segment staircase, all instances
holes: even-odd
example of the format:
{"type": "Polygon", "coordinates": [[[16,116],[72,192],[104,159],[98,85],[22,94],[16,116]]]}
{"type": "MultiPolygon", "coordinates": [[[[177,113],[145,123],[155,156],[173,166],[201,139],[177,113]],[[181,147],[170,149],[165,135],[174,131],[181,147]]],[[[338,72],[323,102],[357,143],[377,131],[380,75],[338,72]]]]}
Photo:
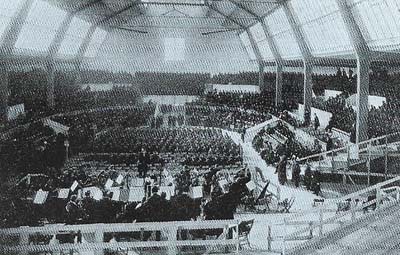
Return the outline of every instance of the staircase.
{"type": "Polygon", "coordinates": [[[304,128],[299,128],[303,131],[307,133],[312,136],[321,141],[324,141],[325,139],[325,132],[321,130],[320,129],[316,130],[312,127],[302,127],[304,128]]]}
{"type": "MultiPolygon", "coordinates": [[[[358,191],[340,198],[332,199],[327,199],[321,204],[315,207],[295,213],[289,214],[283,218],[275,216],[274,220],[267,223],[267,226],[263,225],[258,235],[262,236],[266,233],[267,237],[259,238],[260,243],[258,247],[265,251],[281,254],[336,254],[321,252],[319,249],[329,248],[332,243],[339,239],[340,233],[345,233],[350,227],[349,235],[353,231],[363,228],[361,224],[373,221],[375,216],[380,218],[383,215],[391,215],[393,211],[397,212],[400,208],[400,176],[358,191]]],[[[340,254],[355,254],[353,253],[337,253],[340,254]]],[[[397,213],[396,218],[400,216],[397,213]]],[[[369,234],[364,233],[366,237],[369,234]]]]}
{"type": "Polygon", "coordinates": [[[400,242],[399,238],[400,232],[400,224],[397,223],[400,216],[400,206],[397,204],[383,210],[371,214],[346,226],[339,228],[320,238],[308,242],[286,254],[307,255],[315,255],[319,254],[334,255],[361,254],[365,255],[390,254],[400,254],[400,242]]]}

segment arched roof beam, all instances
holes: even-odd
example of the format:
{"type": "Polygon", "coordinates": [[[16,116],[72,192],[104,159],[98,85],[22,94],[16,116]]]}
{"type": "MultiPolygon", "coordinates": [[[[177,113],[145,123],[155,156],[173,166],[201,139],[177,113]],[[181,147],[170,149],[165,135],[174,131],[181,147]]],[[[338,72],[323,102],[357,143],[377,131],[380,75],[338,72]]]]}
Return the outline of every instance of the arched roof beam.
{"type": "Polygon", "coordinates": [[[290,1],[281,1],[281,4],[283,8],[285,14],[287,18],[293,32],[298,45],[305,63],[312,63],[313,61],[313,57],[311,53],[310,49],[305,38],[306,38],[300,26],[297,21],[298,20],[292,7],[290,3],[290,1]]]}
{"type": "MultiPolygon", "coordinates": [[[[234,0],[227,0],[232,3],[258,20],[261,25],[269,47],[275,60],[276,68],[276,73],[275,96],[275,103],[276,107],[280,107],[282,103],[282,98],[283,76],[283,60],[280,53],[275,41],[270,32],[270,31],[263,18],[247,8],[243,4],[239,3],[234,0]]],[[[261,88],[261,84],[264,85],[264,81],[259,81],[260,86],[261,88]]],[[[260,79],[264,80],[264,76],[260,74],[260,79]]],[[[261,55],[260,53],[260,58],[263,59],[261,55]]],[[[265,62],[262,64],[266,65],[265,62]]]]}
{"type": "Polygon", "coordinates": [[[289,1],[285,0],[281,2],[282,7],[287,18],[295,38],[300,50],[303,60],[304,67],[303,72],[304,77],[303,96],[304,111],[303,114],[304,124],[306,125],[310,124],[311,119],[312,97],[313,92],[312,89],[312,76],[314,61],[314,59],[306,40],[304,33],[301,27],[298,23],[298,19],[289,1]]]}
{"type": "Polygon", "coordinates": [[[141,3],[141,0],[135,0],[130,4],[123,8],[115,12],[111,15],[105,18],[94,24],[92,24],[87,33],[79,49],[75,59],[75,69],[79,72],[81,64],[83,60],[85,54],[89,46],[90,42],[97,27],[98,26],[103,25],[111,20],[116,18],[121,14],[136,6],[141,3]]]}
{"type": "Polygon", "coordinates": [[[109,16],[99,22],[98,25],[102,25],[110,21],[111,20],[116,18],[123,13],[131,9],[140,4],[141,4],[142,1],[140,0],[135,0],[130,4],[129,4],[123,8],[115,12],[109,16]]]}
{"type": "Polygon", "coordinates": [[[0,47],[0,50],[3,56],[9,57],[12,53],[13,49],[18,38],[20,32],[25,22],[27,16],[34,1],[32,0],[25,0],[25,1],[17,12],[8,26],[5,30],[1,38],[2,44],[0,47]]]}
{"type": "Polygon", "coordinates": [[[368,139],[368,107],[369,85],[369,74],[371,63],[371,51],[358,25],[350,7],[347,2],[347,0],[336,0],[340,12],[345,25],[346,30],[357,56],[357,101],[356,136],[356,143],[362,142],[368,139]]]}
{"type": "Polygon", "coordinates": [[[348,5],[346,0],[336,0],[341,15],[345,25],[346,30],[352,44],[354,50],[359,57],[365,57],[369,58],[371,51],[363,35],[359,26],[358,25],[349,5],[348,5]]]}
{"type": "MultiPolygon", "coordinates": [[[[282,65],[284,61],[283,60],[277,46],[276,42],[272,36],[268,27],[265,23],[263,18],[247,8],[243,4],[239,3],[234,0],[227,0],[230,2],[234,4],[239,8],[243,10],[258,20],[262,26],[265,35],[269,46],[275,60],[278,65],[282,65]]],[[[275,2],[277,1],[272,1],[275,2]]]]}
{"type": "Polygon", "coordinates": [[[224,13],[217,8],[213,6],[210,2],[210,0],[205,0],[205,6],[206,6],[210,9],[214,11],[225,18],[226,19],[230,21],[239,27],[244,30],[246,30],[246,26],[238,21],[232,17],[224,13]]]}
{"type": "Polygon", "coordinates": [[[232,17],[224,13],[217,8],[213,6],[212,5],[209,1],[210,0],[205,0],[205,5],[210,9],[211,9],[216,12],[222,16],[226,19],[230,21],[238,26],[246,32],[250,40],[253,51],[256,56],[257,60],[259,64],[262,64],[262,58],[258,47],[252,35],[249,30],[249,28],[232,17]]]}
{"type": "Polygon", "coordinates": [[[85,10],[97,4],[102,2],[102,0],[96,0],[92,1],[88,3],[82,5],[78,8],[75,10],[74,10],[73,14],[76,15],[76,14],[85,10]]]}
{"type": "Polygon", "coordinates": [[[9,119],[7,118],[8,112],[8,74],[10,65],[9,60],[12,56],[13,50],[19,34],[25,21],[31,7],[33,3],[33,0],[26,0],[20,7],[13,18],[2,34],[0,42],[2,42],[0,46],[0,89],[0,122],[5,122],[9,119]]]}

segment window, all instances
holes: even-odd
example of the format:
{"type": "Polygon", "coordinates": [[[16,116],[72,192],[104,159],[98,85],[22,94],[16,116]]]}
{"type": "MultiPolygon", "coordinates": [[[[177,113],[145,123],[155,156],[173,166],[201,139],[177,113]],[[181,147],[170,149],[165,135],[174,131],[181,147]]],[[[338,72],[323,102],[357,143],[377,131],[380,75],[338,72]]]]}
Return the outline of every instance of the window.
{"type": "Polygon", "coordinates": [[[252,47],[250,39],[247,33],[248,32],[241,32],[243,33],[239,34],[240,39],[251,61],[252,60],[256,60],[257,58],[252,47]]]}
{"type": "Polygon", "coordinates": [[[97,56],[98,52],[106,37],[108,33],[104,30],[100,28],[96,28],[96,29],[93,34],[91,40],[87,49],[85,53],[85,57],[88,57],[93,58],[97,56]]]}
{"type": "Polygon", "coordinates": [[[400,2],[397,0],[355,0],[355,3],[352,9],[358,25],[359,25],[364,36],[369,46],[374,50],[390,51],[400,49],[400,2]]]}
{"type": "Polygon", "coordinates": [[[311,51],[315,55],[327,55],[335,53],[344,54],[351,52],[352,50],[351,42],[347,33],[345,25],[336,2],[336,0],[292,0],[291,3],[302,27],[311,51]]]}
{"type": "Polygon", "coordinates": [[[301,57],[301,52],[299,48],[298,44],[291,28],[290,24],[282,7],[281,7],[275,11],[271,14],[266,17],[264,21],[270,29],[271,35],[274,38],[279,51],[283,59],[295,59],[301,57]]]}
{"type": "Polygon", "coordinates": [[[87,22],[83,20],[76,17],[74,17],[71,22],[66,33],[65,37],[61,44],[58,54],[63,55],[75,55],[78,53],[79,49],[82,44],[85,37],[86,36],[91,25],[87,22]]]}
{"type": "Polygon", "coordinates": [[[250,27],[250,31],[253,36],[254,39],[260,52],[261,56],[264,60],[269,60],[273,59],[273,55],[268,43],[264,30],[261,23],[259,22],[254,25],[255,26],[250,27]]]}
{"type": "Polygon", "coordinates": [[[185,59],[185,39],[181,38],[165,38],[164,40],[164,44],[165,60],[168,61],[181,61],[185,59]]]}
{"type": "Polygon", "coordinates": [[[159,3],[164,4],[162,3],[179,4],[205,4],[205,1],[203,0],[142,0],[143,3],[159,3]]]}
{"type": "Polygon", "coordinates": [[[35,0],[30,10],[16,42],[15,47],[17,51],[25,50],[32,51],[44,52],[48,51],[49,47],[55,36],[59,27],[66,16],[66,12],[52,5],[47,2],[40,0],[35,0]]]}
{"type": "Polygon", "coordinates": [[[13,17],[14,17],[24,1],[22,0],[11,0],[13,1],[7,0],[0,0],[0,37],[1,37],[7,28],[11,21],[13,17]]]}

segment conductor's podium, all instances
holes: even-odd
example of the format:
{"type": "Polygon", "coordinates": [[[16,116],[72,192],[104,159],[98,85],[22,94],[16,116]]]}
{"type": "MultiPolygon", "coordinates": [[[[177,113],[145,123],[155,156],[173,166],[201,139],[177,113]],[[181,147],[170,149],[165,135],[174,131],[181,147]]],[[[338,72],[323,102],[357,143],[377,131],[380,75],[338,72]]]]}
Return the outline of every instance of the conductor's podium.
{"type": "Polygon", "coordinates": [[[42,227],[25,227],[0,229],[0,254],[58,254],[102,255],[109,254],[127,254],[131,255],[140,254],[197,254],[213,252],[222,253],[235,253],[239,251],[239,222],[235,220],[224,220],[222,221],[190,221],[168,222],[130,223],[74,225],[46,225],[42,227]]]}

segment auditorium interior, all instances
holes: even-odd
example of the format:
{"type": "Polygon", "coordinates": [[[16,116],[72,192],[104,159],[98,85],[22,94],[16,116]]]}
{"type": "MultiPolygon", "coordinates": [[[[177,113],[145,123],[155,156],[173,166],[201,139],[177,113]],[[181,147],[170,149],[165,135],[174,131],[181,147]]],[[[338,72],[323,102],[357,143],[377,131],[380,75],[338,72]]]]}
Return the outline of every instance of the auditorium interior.
{"type": "Polygon", "coordinates": [[[400,102],[400,0],[0,0],[0,254],[9,255],[173,255],[177,254],[346,255],[400,255],[400,102]]]}

